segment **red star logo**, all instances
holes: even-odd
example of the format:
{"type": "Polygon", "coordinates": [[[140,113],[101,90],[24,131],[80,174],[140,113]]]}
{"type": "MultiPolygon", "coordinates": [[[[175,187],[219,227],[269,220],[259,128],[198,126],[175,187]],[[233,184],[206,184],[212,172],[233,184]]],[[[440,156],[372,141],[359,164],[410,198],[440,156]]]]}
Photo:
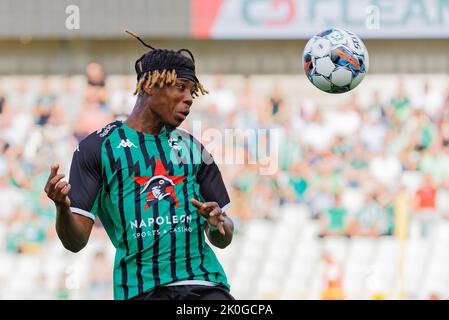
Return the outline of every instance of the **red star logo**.
{"type": "Polygon", "coordinates": [[[174,186],[183,181],[187,177],[183,176],[169,176],[167,172],[160,159],[157,159],[155,169],[152,177],[136,177],[132,178],[135,182],[139,184],[144,186],[141,193],[148,192],[147,200],[145,205],[144,210],[148,210],[149,206],[163,199],[167,200],[170,202],[174,202],[177,207],[180,207],[176,194],[174,191],[174,186]]]}

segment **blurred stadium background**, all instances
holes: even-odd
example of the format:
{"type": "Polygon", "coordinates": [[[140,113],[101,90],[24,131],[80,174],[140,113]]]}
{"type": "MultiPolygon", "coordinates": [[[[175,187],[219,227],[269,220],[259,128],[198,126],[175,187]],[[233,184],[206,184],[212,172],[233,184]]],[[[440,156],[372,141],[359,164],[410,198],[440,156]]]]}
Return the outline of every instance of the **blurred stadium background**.
{"type": "MultiPolygon", "coordinates": [[[[233,243],[224,250],[215,249],[228,275],[233,295],[239,299],[443,299],[449,296],[449,61],[449,2],[441,0],[401,1],[200,0],[130,1],[108,0],[0,0],[0,299],[112,299],[111,283],[114,249],[98,221],[87,247],[77,254],[66,251],[59,242],[54,228],[55,210],[43,191],[51,163],[60,163],[62,172],[68,173],[71,157],[79,140],[116,118],[126,117],[134,103],[134,61],[146,50],[123,32],[124,27],[135,31],[155,46],[169,48],[189,48],[196,57],[198,72],[210,95],[196,99],[193,112],[183,127],[190,129],[194,120],[200,120],[204,128],[276,129],[279,134],[278,171],[273,175],[259,175],[260,164],[219,165],[232,199],[236,233],[233,243]],[[320,92],[307,81],[302,68],[302,51],[308,38],[329,26],[341,26],[353,31],[363,39],[370,55],[370,70],[362,84],[350,93],[335,95],[320,92]]],[[[239,152],[250,153],[248,143],[238,146],[239,152]]]]}

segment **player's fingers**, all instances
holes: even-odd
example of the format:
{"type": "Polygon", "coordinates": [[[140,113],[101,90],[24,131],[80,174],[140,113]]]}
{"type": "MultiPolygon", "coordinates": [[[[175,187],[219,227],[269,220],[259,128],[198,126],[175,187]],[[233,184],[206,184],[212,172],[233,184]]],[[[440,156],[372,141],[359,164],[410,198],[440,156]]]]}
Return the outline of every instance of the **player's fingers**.
{"type": "Polygon", "coordinates": [[[62,181],[58,183],[55,187],[55,191],[57,192],[61,192],[64,187],[68,185],[68,182],[66,181],[62,181]]]}
{"type": "Polygon", "coordinates": [[[51,168],[51,173],[54,175],[56,175],[58,171],[59,167],[59,164],[54,164],[56,165],[52,165],[51,168]]]}
{"type": "Polygon", "coordinates": [[[65,185],[68,182],[64,181],[59,181],[55,184],[50,184],[49,194],[53,196],[54,196],[58,197],[61,192],[61,190],[65,185]]]}
{"type": "Polygon", "coordinates": [[[49,183],[50,185],[50,190],[53,186],[53,189],[59,181],[60,180],[65,177],[65,174],[58,174],[52,178],[49,183]]]}
{"type": "Polygon", "coordinates": [[[219,233],[223,235],[224,237],[225,235],[224,224],[223,222],[219,222],[217,226],[218,228],[219,233]]]}
{"type": "Polygon", "coordinates": [[[60,202],[65,200],[64,199],[66,198],[67,194],[67,189],[68,183],[64,181],[65,182],[61,182],[56,186],[55,187],[51,195],[53,200],[60,202]]]}
{"type": "Polygon", "coordinates": [[[49,195],[53,192],[54,188],[54,184],[50,183],[50,181],[48,181],[45,186],[44,188],[44,192],[45,191],[47,195],[49,195]]]}
{"type": "Polygon", "coordinates": [[[59,168],[59,164],[55,164],[57,165],[51,165],[51,168],[48,180],[46,181],[49,181],[56,175],[59,168]]]}
{"type": "Polygon", "coordinates": [[[209,217],[219,216],[221,214],[221,210],[220,208],[216,208],[214,209],[210,212],[209,213],[209,217]]]}
{"type": "Polygon", "coordinates": [[[63,178],[64,176],[64,174],[58,174],[60,175],[56,175],[52,180],[47,183],[45,190],[47,194],[48,197],[54,200],[55,196],[56,196],[55,193],[59,191],[56,190],[56,185],[58,184],[59,180],[63,178]]]}
{"type": "Polygon", "coordinates": [[[61,192],[61,193],[63,196],[67,196],[71,188],[70,184],[65,185],[62,189],[61,192]]]}
{"type": "Polygon", "coordinates": [[[191,203],[198,209],[202,209],[206,208],[204,206],[204,204],[193,198],[189,200],[191,201],[191,203]]]}
{"type": "Polygon", "coordinates": [[[219,206],[217,202],[206,202],[203,204],[205,209],[210,210],[212,210],[216,208],[219,208],[219,206]]]}
{"type": "Polygon", "coordinates": [[[44,185],[44,190],[47,194],[49,193],[50,183],[51,180],[57,173],[59,166],[58,164],[54,165],[51,165],[51,168],[50,173],[45,186],[44,185]]]}

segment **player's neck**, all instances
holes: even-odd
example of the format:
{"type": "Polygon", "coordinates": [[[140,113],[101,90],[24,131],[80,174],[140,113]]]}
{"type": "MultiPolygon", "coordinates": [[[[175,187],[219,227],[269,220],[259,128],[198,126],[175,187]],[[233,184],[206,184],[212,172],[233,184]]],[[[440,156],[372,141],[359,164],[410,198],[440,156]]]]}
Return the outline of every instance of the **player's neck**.
{"type": "Polygon", "coordinates": [[[153,112],[149,108],[145,108],[140,106],[136,106],[130,115],[125,122],[126,125],[134,130],[147,134],[156,135],[160,133],[163,127],[163,124],[153,112]]]}

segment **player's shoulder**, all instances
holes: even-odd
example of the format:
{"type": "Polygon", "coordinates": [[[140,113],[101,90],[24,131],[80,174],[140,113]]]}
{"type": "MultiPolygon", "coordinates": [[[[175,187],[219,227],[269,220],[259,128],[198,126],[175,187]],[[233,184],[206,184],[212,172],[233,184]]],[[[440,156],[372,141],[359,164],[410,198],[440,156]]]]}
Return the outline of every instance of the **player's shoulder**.
{"type": "Polygon", "coordinates": [[[103,127],[93,132],[86,137],[80,141],[78,148],[82,147],[83,149],[87,149],[92,151],[100,148],[104,141],[106,139],[118,128],[122,126],[123,122],[118,120],[109,123],[103,127]]]}
{"type": "Polygon", "coordinates": [[[110,123],[99,129],[91,134],[91,135],[96,136],[99,138],[103,140],[105,139],[109,136],[117,129],[123,125],[123,123],[121,120],[117,120],[115,121],[110,123]]]}

